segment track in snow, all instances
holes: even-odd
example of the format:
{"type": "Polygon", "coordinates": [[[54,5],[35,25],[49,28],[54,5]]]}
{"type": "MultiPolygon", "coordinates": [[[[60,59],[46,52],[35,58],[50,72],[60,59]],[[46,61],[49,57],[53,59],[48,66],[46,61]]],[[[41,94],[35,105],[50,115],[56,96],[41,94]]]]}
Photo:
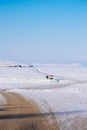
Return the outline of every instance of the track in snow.
{"type": "MultiPolygon", "coordinates": [[[[39,108],[36,103],[35,103],[32,101],[29,102],[26,100],[21,96],[17,94],[13,93],[5,92],[6,91],[1,91],[1,94],[6,98],[7,102],[3,107],[3,105],[2,103],[3,108],[2,109],[0,112],[0,129],[3,130],[59,130],[58,125],[56,124],[52,126],[49,122],[47,117],[50,115],[43,116],[45,115],[43,114],[42,114],[39,108]]],[[[52,117],[54,116],[52,115],[51,115],[52,117]]]]}

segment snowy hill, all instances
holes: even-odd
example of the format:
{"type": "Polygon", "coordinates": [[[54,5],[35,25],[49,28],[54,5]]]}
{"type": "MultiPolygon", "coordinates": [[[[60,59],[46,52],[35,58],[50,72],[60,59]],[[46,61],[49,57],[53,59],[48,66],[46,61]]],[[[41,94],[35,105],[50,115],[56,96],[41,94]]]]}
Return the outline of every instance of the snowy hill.
{"type": "Polygon", "coordinates": [[[32,65],[28,64],[23,64],[15,62],[9,61],[0,61],[0,67],[32,67],[32,65]]]}

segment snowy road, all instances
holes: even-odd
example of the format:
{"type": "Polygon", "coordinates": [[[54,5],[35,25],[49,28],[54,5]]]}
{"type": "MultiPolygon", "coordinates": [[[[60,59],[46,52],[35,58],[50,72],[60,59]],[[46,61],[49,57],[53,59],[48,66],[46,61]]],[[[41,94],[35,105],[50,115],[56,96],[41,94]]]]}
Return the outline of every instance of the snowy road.
{"type": "MultiPolygon", "coordinates": [[[[44,129],[48,130],[46,129],[48,123],[49,128],[50,126],[54,126],[49,129],[55,130],[59,130],[57,129],[64,130],[86,130],[87,128],[87,79],[87,68],[78,68],[74,67],[66,68],[68,67],[63,68],[51,67],[41,67],[37,70],[40,70],[40,72],[36,71],[32,71],[32,69],[30,68],[0,68],[0,86],[1,94],[4,90],[5,92],[5,96],[4,94],[1,96],[0,101],[2,104],[2,100],[3,96],[8,100],[9,95],[11,97],[12,95],[12,100],[15,104],[15,100],[17,103],[17,99],[16,96],[21,95],[21,98],[27,102],[30,103],[31,100],[37,107],[39,111],[37,115],[33,114],[32,117],[37,118],[35,116],[43,118],[45,118],[45,122],[48,122],[44,125],[46,126],[44,129]],[[55,76],[54,80],[48,80],[45,78],[45,74],[52,74],[55,76]],[[60,80],[57,79],[59,78],[60,80]]],[[[25,104],[19,104],[20,100],[18,100],[19,107],[20,106],[25,106],[25,104]]],[[[20,117],[18,114],[14,114],[17,116],[14,118],[20,117]]],[[[43,129],[38,128],[38,129],[42,130],[43,129]]],[[[26,117],[26,112],[25,115],[26,117]]]]}
{"type": "MultiPolygon", "coordinates": [[[[0,113],[0,129],[7,130],[21,130],[19,129],[26,130],[53,130],[57,129],[58,130],[58,125],[52,126],[49,122],[47,118],[48,114],[42,114],[37,105],[32,101],[28,101],[26,100],[22,97],[17,94],[12,93],[8,93],[5,91],[1,92],[1,94],[5,97],[7,101],[5,105],[4,106],[4,107],[0,113]]],[[[53,118],[53,115],[50,116],[53,118]]]]}

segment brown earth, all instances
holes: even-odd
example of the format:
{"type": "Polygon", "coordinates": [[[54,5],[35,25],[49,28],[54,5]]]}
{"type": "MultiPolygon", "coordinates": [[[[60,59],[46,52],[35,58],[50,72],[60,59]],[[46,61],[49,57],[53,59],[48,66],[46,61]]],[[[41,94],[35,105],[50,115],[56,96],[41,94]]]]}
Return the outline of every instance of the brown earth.
{"type": "Polygon", "coordinates": [[[48,119],[49,119],[49,117],[48,116],[44,116],[43,112],[42,114],[37,104],[33,101],[28,101],[26,100],[21,96],[15,93],[11,93],[4,91],[1,92],[1,93],[6,99],[6,101],[7,103],[3,105],[2,103],[2,107],[4,108],[0,108],[0,130],[59,130],[58,124],[57,124],[55,119],[53,115],[50,118],[53,119],[53,123],[51,124],[48,119]],[[54,126],[53,124],[54,122],[54,126]]]}

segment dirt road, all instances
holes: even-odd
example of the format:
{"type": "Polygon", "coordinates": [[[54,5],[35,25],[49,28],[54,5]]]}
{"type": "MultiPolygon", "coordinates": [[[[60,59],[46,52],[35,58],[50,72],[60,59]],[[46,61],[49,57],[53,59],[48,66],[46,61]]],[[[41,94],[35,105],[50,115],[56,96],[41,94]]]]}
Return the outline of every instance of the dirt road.
{"type": "MultiPolygon", "coordinates": [[[[3,108],[1,109],[0,110],[0,130],[59,130],[58,125],[59,124],[56,124],[52,125],[48,120],[48,116],[44,116],[44,114],[42,114],[39,108],[35,102],[31,101],[27,101],[21,96],[17,94],[13,93],[11,93],[3,91],[3,93],[1,90],[1,94],[6,98],[7,103],[3,105],[2,103],[3,108]]],[[[56,122],[52,114],[52,117],[54,121],[54,123],[56,122]]]]}

